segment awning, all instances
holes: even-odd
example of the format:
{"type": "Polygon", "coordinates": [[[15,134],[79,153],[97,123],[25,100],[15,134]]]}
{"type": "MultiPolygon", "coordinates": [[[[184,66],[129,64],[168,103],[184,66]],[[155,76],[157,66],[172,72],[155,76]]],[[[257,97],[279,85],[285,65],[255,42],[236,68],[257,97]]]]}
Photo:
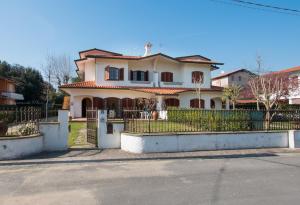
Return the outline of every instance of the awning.
{"type": "Polygon", "coordinates": [[[7,92],[2,92],[1,95],[7,98],[8,98],[16,100],[24,100],[24,98],[22,94],[7,92]]]}

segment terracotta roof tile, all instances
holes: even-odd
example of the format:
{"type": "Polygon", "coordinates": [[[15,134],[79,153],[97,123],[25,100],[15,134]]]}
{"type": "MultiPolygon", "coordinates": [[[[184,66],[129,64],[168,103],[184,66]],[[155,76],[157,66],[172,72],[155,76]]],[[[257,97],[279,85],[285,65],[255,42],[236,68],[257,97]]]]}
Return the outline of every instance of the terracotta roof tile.
{"type": "Polygon", "coordinates": [[[282,70],[278,71],[280,73],[288,73],[298,71],[300,71],[300,66],[296,66],[298,67],[294,67],[282,70]]]}
{"type": "MultiPolygon", "coordinates": [[[[183,92],[194,91],[194,88],[188,88],[168,87],[159,88],[155,87],[148,87],[128,86],[124,86],[104,85],[96,85],[94,81],[87,81],[83,82],[80,82],[62,85],[60,88],[78,88],[89,89],[87,88],[94,89],[120,89],[138,91],[142,92],[158,94],[163,95],[172,95],[177,94],[183,92]]],[[[223,88],[222,87],[214,86],[210,87],[212,88],[203,88],[202,91],[222,92],[223,88]]]]}

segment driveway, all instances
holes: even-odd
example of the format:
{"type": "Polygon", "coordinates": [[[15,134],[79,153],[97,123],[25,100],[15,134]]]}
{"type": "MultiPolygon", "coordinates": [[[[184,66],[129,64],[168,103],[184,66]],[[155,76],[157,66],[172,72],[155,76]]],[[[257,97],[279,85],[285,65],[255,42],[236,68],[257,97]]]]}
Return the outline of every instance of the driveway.
{"type": "Polygon", "coordinates": [[[47,159],[41,158],[22,161],[14,161],[0,162],[0,205],[47,204],[68,204],[72,205],[93,204],[121,204],[130,205],[135,204],[139,205],[144,204],[224,204],[298,204],[300,200],[300,153],[287,153],[278,155],[270,155],[217,158],[186,158],[155,160],[151,159],[130,161],[126,160],[113,161],[105,160],[98,160],[94,155],[82,157],[82,159],[69,157],[47,159]]]}

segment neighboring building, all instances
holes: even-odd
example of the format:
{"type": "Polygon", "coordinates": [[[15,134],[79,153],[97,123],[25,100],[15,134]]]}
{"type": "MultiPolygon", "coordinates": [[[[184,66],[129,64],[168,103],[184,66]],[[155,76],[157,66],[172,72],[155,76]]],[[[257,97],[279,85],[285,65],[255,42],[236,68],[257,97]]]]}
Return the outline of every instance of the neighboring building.
{"type": "Polygon", "coordinates": [[[293,86],[297,87],[299,89],[293,89],[293,90],[288,98],[289,102],[289,104],[300,104],[300,86],[299,82],[300,78],[300,66],[295,67],[290,68],[282,70],[281,70],[275,73],[288,73],[289,77],[291,78],[291,82],[293,82],[293,86]]]}
{"type": "Polygon", "coordinates": [[[216,77],[212,78],[212,85],[217,86],[223,87],[227,87],[234,84],[237,85],[244,87],[247,86],[248,82],[252,75],[253,77],[255,74],[246,69],[240,69],[234,71],[222,74],[216,77]]]}
{"type": "Polygon", "coordinates": [[[192,79],[203,79],[201,94],[201,107],[207,109],[215,108],[222,109],[222,104],[221,97],[223,88],[211,85],[211,71],[218,69],[217,65],[222,65],[222,63],[215,62],[205,57],[198,55],[179,57],[175,58],[161,53],[151,54],[151,43],[145,46],[146,51],[144,56],[126,56],[118,53],[97,49],[92,49],[79,52],[80,59],[75,60],[77,67],[77,72],[83,81],[81,82],[63,85],[59,88],[70,95],[70,112],[72,117],[86,117],[86,107],[95,107],[99,109],[107,109],[116,111],[116,113],[123,109],[136,109],[139,107],[137,98],[157,98],[157,106],[158,111],[166,107],[171,106],[186,108],[193,107],[198,107],[199,101],[195,92],[195,86],[192,79]]]}
{"type": "Polygon", "coordinates": [[[16,100],[24,100],[23,95],[15,93],[15,81],[11,80],[6,78],[0,77],[0,105],[12,105],[16,104],[16,100]]]}

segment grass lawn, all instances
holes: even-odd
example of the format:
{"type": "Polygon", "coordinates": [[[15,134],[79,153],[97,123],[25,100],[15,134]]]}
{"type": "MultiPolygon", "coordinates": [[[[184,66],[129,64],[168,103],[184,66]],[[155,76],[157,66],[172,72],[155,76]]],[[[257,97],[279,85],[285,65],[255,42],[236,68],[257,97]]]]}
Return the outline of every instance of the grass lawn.
{"type": "Polygon", "coordinates": [[[86,127],[86,122],[69,122],[71,129],[69,134],[68,143],[69,147],[76,145],[76,139],[78,138],[80,130],[85,129],[86,127]]]}

